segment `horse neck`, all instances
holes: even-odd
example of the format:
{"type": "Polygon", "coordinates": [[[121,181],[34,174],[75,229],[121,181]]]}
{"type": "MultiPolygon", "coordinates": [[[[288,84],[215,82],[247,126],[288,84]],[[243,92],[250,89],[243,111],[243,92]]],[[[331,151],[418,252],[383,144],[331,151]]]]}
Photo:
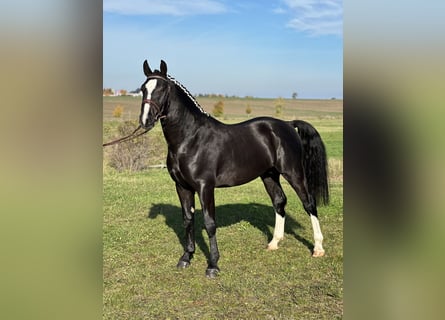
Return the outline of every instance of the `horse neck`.
{"type": "Polygon", "coordinates": [[[170,100],[169,109],[166,118],[161,120],[163,131],[169,147],[179,146],[184,140],[192,134],[200,127],[202,126],[203,122],[207,121],[211,118],[198,108],[193,100],[183,91],[179,88],[175,87],[170,94],[170,100]]]}

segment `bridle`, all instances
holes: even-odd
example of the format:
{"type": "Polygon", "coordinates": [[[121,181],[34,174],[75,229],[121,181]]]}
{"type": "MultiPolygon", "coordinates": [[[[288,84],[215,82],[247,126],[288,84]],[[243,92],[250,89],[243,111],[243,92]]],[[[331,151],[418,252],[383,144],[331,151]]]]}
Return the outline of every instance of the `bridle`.
{"type": "Polygon", "coordinates": [[[141,102],[144,104],[148,103],[149,104],[153,107],[154,107],[155,111],[156,111],[155,122],[158,120],[166,117],[166,115],[163,115],[161,116],[162,111],[160,107],[157,103],[150,99],[145,99],[141,102]]]}
{"type": "MultiPolygon", "coordinates": [[[[155,122],[158,121],[158,120],[166,117],[165,115],[161,115],[163,110],[161,108],[158,103],[150,99],[145,99],[141,102],[143,103],[147,103],[154,107],[155,111],[156,111],[155,122]]],[[[147,80],[148,81],[152,79],[158,79],[169,82],[169,80],[161,76],[157,75],[152,75],[148,77],[147,80]]],[[[170,87],[167,88],[170,90],[170,87]]]]}
{"type": "MultiPolygon", "coordinates": [[[[149,131],[151,129],[148,129],[142,132],[137,133],[137,132],[142,126],[140,125],[129,135],[107,143],[104,143],[102,147],[107,146],[130,140],[137,137],[142,135],[149,131]]],[[[158,103],[150,99],[145,99],[141,102],[144,104],[148,103],[151,106],[155,109],[156,114],[155,118],[155,122],[161,119],[166,117],[166,115],[161,115],[163,110],[161,108],[158,103]]],[[[165,81],[169,81],[163,77],[157,75],[153,75],[149,77],[148,76],[148,80],[155,78],[156,79],[160,79],[165,81]]]]}

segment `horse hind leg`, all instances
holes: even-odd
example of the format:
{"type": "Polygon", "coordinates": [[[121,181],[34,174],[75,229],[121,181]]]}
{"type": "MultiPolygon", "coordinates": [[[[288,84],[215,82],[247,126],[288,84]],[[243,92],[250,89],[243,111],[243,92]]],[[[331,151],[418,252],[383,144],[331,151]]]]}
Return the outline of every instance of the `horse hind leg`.
{"type": "Polygon", "coordinates": [[[275,225],[274,230],[273,237],[267,247],[267,250],[274,250],[278,249],[278,244],[284,237],[285,213],[284,209],[287,202],[287,199],[285,195],[279,182],[279,173],[271,173],[261,176],[262,179],[267,192],[271,198],[272,202],[275,212],[275,225]]]}
{"type": "Polygon", "coordinates": [[[304,209],[310,217],[313,230],[314,240],[314,247],[312,255],[314,257],[320,257],[324,255],[325,251],[322,246],[323,238],[318,217],[316,202],[313,196],[309,193],[306,181],[303,175],[290,175],[282,174],[285,178],[290,184],[296,192],[303,204],[304,209]]]}
{"type": "Polygon", "coordinates": [[[316,215],[310,215],[314,234],[314,242],[315,242],[312,256],[315,257],[319,257],[324,256],[325,252],[322,245],[323,240],[323,236],[321,230],[318,218],[316,215]]]}

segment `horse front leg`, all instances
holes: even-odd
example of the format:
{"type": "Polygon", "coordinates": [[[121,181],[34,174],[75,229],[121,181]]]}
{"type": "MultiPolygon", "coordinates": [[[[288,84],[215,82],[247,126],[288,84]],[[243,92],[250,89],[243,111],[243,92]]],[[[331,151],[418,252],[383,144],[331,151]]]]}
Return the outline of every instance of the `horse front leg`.
{"type": "Polygon", "coordinates": [[[219,259],[219,252],[217,244],[216,235],[216,225],[215,212],[214,191],[214,187],[203,187],[199,194],[202,208],[204,216],[204,220],[205,228],[209,238],[210,250],[210,256],[208,262],[208,266],[206,270],[206,277],[211,278],[216,277],[220,270],[217,264],[219,259]]]}
{"type": "Polygon", "coordinates": [[[184,268],[189,267],[192,258],[195,251],[195,243],[194,222],[195,202],[194,198],[195,192],[184,188],[178,184],[176,184],[176,189],[181,203],[185,233],[185,238],[184,253],[177,264],[177,268],[184,268]]]}

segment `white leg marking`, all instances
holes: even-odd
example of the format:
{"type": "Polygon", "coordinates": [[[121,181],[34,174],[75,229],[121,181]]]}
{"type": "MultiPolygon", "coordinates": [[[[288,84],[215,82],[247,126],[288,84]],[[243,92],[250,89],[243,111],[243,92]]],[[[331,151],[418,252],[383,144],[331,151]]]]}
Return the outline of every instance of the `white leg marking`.
{"type": "Polygon", "coordinates": [[[323,237],[320,226],[319,221],[317,217],[313,215],[310,216],[311,220],[314,234],[314,242],[315,242],[314,246],[313,257],[318,257],[323,256],[325,252],[322,246],[323,237]]]}
{"type": "MultiPolygon", "coordinates": [[[[146,99],[151,99],[151,95],[155,88],[157,84],[157,79],[150,79],[145,85],[145,87],[147,91],[147,95],[146,99]]],[[[150,109],[150,104],[146,103],[144,104],[143,115],[142,120],[143,124],[146,124],[146,120],[147,121],[150,109]]]]}
{"type": "Polygon", "coordinates": [[[191,207],[191,213],[194,213],[195,211],[194,207],[191,207]]]}
{"type": "Polygon", "coordinates": [[[270,250],[274,250],[278,249],[278,242],[284,238],[284,231],[285,217],[284,217],[277,213],[275,213],[275,226],[274,231],[273,238],[271,241],[268,245],[267,249],[270,250]]]}

